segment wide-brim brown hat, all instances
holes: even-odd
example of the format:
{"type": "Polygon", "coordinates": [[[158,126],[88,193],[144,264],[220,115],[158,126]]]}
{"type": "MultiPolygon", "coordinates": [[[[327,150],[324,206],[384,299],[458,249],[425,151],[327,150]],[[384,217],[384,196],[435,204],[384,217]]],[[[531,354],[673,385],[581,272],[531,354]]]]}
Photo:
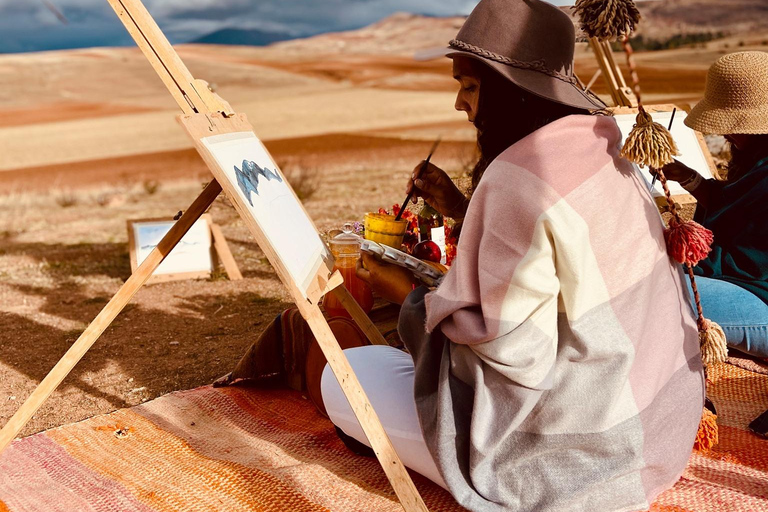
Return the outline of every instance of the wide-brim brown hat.
{"type": "Polygon", "coordinates": [[[768,53],[757,51],[731,53],[718,59],[710,68],[707,75],[704,99],[695,106],[685,120],[685,124],[694,129],[703,133],[723,135],[732,134],[768,134],[768,53]]]}
{"type": "Polygon", "coordinates": [[[521,88],[531,93],[558,103],[591,110],[602,109],[607,107],[598,97],[586,90],[573,72],[573,61],[575,42],[575,30],[571,19],[557,7],[539,0],[482,0],[470,14],[454,40],[449,43],[450,50],[446,55],[452,58],[459,56],[471,58],[481,61],[521,88]]]}

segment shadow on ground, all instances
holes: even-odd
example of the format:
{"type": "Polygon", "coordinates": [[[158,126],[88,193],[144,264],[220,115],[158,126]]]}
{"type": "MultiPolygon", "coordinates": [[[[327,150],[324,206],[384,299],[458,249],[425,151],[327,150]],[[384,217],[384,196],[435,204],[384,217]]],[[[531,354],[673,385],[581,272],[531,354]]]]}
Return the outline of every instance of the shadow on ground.
{"type": "MultiPolygon", "coordinates": [[[[233,282],[221,277],[204,280],[191,280],[145,286],[106,330],[23,432],[27,434],[142,402],[172,391],[206,385],[231,369],[250,344],[277,314],[292,305],[259,292],[261,282],[266,282],[272,290],[280,286],[274,273],[268,270],[249,269],[243,281],[233,282]]],[[[11,279],[8,272],[0,276],[0,295],[4,298],[0,318],[0,379],[4,388],[0,393],[0,423],[4,424],[106,304],[131,273],[125,243],[63,245],[6,243],[2,249],[4,255],[23,255],[38,262],[36,268],[21,270],[11,279]],[[30,279],[19,279],[29,273],[30,279]]]]}

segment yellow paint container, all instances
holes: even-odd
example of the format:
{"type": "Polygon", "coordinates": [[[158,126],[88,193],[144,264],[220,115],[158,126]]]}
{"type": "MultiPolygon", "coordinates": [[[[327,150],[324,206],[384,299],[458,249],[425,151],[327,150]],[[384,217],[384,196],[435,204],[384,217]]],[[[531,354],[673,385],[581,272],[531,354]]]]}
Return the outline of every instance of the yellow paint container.
{"type": "Polygon", "coordinates": [[[401,249],[404,236],[409,222],[403,219],[396,221],[394,215],[388,215],[377,213],[367,213],[364,218],[365,234],[365,238],[372,241],[395,248],[399,250],[401,249]]]}

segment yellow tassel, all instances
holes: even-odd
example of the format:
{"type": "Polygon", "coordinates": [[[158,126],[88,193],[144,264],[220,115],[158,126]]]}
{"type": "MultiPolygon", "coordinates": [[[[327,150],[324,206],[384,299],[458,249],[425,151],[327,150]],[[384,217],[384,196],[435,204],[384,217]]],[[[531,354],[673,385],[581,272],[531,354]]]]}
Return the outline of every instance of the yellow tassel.
{"type": "Polygon", "coordinates": [[[579,17],[581,29],[591,37],[595,37],[601,41],[614,40],[624,35],[630,36],[640,19],[640,14],[632,0],[577,0],[574,6],[574,11],[579,17]]]}
{"type": "Polygon", "coordinates": [[[673,157],[679,152],[670,132],[661,124],[654,122],[650,114],[642,110],[636,117],[636,123],[627,137],[621,152],[621,156],[640,165],[660,169],[665,165],[673,161],[673,157]]]}
{"type": "Polygon", "coordinates": [[[716,422],[717,416],[708,409],[704,407],[693,448],[698,451],[707,452],[718,443],[718,427],[716,422]]]}
{"type": "Polygon", "coordinates": [[[705,325],[705,329],[699,331],[699,338],[702,362],[706,366],[713,364],[724,362],[727,357],[727,346],[725,334],[721,327],[716,323],[712,321],[704,319],[705,325]]]}

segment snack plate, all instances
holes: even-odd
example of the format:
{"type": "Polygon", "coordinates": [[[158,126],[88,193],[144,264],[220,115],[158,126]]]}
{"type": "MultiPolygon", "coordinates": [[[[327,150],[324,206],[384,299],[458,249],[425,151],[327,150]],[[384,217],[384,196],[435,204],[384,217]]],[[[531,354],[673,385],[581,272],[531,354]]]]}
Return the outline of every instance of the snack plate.
{"type": "Polygon", "coordinates": [[[437,286],[444,275],[444,273],[419,259],[406,253],[391,247],[379,244],[373,241],[365,239],[362,242],[360,250],[365,253],[372,255],[381,261],[397,265],[412,271],[414,275],[426,285],[431,287],[437,286]]]}

